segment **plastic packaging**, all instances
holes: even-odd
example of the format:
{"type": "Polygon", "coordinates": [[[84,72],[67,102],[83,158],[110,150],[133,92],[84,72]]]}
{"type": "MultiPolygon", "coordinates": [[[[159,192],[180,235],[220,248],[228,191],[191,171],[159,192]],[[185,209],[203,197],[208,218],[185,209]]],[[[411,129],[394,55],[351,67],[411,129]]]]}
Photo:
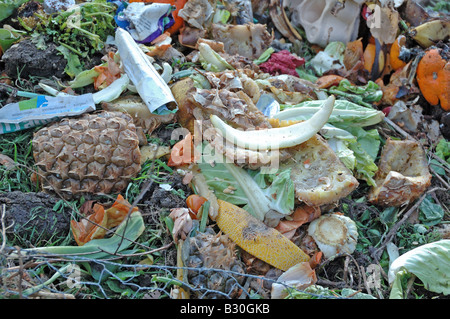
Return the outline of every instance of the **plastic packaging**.
{"type": "Polygon", "coordinates": [[[176,103],[171,91],[164,79],[161,77],[152,64],[128,32],[123,29],[117,28],[115,40],[123,65],[124,69],[131,81],[135,86],[138,93],[151,112],[157,114],[162,114],[172,112],[168,110],[176,108],[176,103]]]}
{"type": "Polygon", "coordinates": [[[140,2],[129,3],[123,10],[118,13],[118,17],[122,20],[120,27],[121,26],[127,30],[137,42],[144,43],[150,43],[163,33],[174,24],[174,20],[171,14],[173,7],[169,4],[163,4],[157,3],[147,4],[140,2]]]}
{"type": "Polygon", "coordinates": [[[95,110],[95,106],[93,94],[85,94],[77,96],[57,96],[55,97],[40,95],[34,98],[16,103],[11,103],[4,106],[0,111],[0,134],[8,133],[25,129],[40,125],[46,124],[61,116],[70,116],[82,114],[82,113],[95,110]]]}
{"type": "Polygon", "coordinates": [[[113,101],[124,91],[129,83],[129,77],[125,74],[104,89],[92,94],[90,93],[75,96],[60,92],[45,85],[39,84],[45,91],[54,96],[40,95],[32,93],[20,95],[31,99],[5,105],[0,111],[0,134],[8,133],[46,124],[59,118],[78,115],[96,110],[96,104],[113,101]]]}

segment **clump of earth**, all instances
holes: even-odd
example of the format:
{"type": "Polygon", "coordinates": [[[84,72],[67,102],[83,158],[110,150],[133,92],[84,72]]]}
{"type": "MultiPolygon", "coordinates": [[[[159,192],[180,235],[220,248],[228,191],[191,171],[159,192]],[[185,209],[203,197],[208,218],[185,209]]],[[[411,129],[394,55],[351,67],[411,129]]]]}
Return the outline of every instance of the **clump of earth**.
{"type": "Polygon", "coordinates": [[[3,54],[2,58],[5,68],[5,72],[8,76],[13,78],[34,76],[45,77],[50,77],[54,76],[61,78],[66,74],[64,72],[67,62],[63,56],[57,49],[57,46],[53,43],[47,43],[47,50],[40,50],[31,40],[26,39],[12,46],[3,54]]]}
{"type": "Polygon", "coordinates": [[[54,242],[65,239],[70,229],[71,209],[66,206],[59,209],[54,209],[58,201],[55,197],[42,192],[34,193],[25,193],[18,191],[4,193],[0,193],[0,208],[5,209],[5,214],[4,223],[8,240],[16,241],[30,247],[42,245],[49,241],[54,242]]]}

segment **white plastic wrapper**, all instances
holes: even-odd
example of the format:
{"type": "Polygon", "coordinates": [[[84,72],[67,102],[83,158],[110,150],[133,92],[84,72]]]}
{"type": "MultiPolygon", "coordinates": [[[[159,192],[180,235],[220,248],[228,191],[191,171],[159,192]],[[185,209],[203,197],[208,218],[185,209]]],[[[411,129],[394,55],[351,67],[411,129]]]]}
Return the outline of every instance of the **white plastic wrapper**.
{"type": "Polygon", "coordinates": [[[123,12],[126,19],[131,22],[132,26],[129,31],[133,38],[138,41],[143,41],[145,40],[160,29],[160,25],[159,27],[161,17],[165,16],[170,11],[171,5],[162,3],[154,3],[147,5],[141,2],[134,2],[129,4],[123,12]]]}
{"type": "Polygon", "coordinates": [[[147,57],[129,33],[123,29],[118,28],[115,35],[115,42],[125,71],[131,81],[135,86],[138,93],[151,112],[155,114],[161,114],[168,110],[167,105],[177,105],[168,85],[153,66],[147,57]]]}
{"type": "Polygon", "coordinates": [[[40,95],[35,98],[15,103],[11,103],[6,105],[0,109],[0,134],[8,133],[21,130],[48,123],[60,117],[67,116],[72,116],[95,110],[95,106],[94,99],[92,94],[84,94],[77,96],[50,96],[40,95]]]}

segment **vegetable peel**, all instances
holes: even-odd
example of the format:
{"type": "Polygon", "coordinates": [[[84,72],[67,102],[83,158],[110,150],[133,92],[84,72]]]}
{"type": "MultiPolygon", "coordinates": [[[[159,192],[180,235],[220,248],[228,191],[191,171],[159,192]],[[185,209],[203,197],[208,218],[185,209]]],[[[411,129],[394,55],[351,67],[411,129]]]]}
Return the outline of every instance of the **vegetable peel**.
{"type": "Polygon", "coordinates": [[[261,150],[285,148],[298,145],[306,141],[315,135],[327,122],[332,112],[335,101],[335,96],[331,96],[322,102],[321,108],[309,120],[286,127],[273,128],[258,130],[252,130],[242,131],[232,127],[215,115],[211,115],[210,119],[214,127],[229,141],[235,145],[244,148],[255,150],[261,150]]]}
{"type": "Polygon", "coordinates": [[[309,261],[309,256],[291,241],[273,228],[267,226],[243,209],[239,207],[222,200],[218,200],[219,206],[219,210],[216,222],[220,229],[226,234],[240,247],[249,253],[258,258],[281,270],[286,271],[293,266],[301,262],[309,261]]]}

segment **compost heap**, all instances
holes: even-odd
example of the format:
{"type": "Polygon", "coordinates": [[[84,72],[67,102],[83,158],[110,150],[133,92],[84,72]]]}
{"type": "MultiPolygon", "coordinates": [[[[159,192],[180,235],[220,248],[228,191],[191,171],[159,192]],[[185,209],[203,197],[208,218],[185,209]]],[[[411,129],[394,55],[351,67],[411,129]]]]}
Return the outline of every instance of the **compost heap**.
{"type": "MultiPolygon", "coordinates": [[[[123,224],[129,219],[135,240],[142,238],[144,229],[161,230],[165,235],[167,264],[192,269],[175,274],[184,285],[171,287],[170,298],[247,298],[254,294],[264,298],[308,298],[301,291],[324,296],[387,298],[390,294],[367,280],[368,266],[379,265],[386,274],[397,255],[429,241],[440,244],[448,238],[450,135],[450,81],[448,4],[413,1],[330,1],[311,4],[307,1],[211,1],[205,0],[140,2],[136,1],[20,1],[2,2],[0,45],[1,64],[0,103],[0,136],[6,141],[26,135],[20,143],[29,145],[27,162],[18,161],[17,152],[5,146],[1,151],[2,185],[0,202],[5,203],[7,220],[24,232],[27,216],[21,213],[17,195],[9,197],[8,179],[22,164],[31,166],[25,173],[31,198],[44,195],[70,202],[76,207],[66,230],[74,254],[90,252],[92,240],[102,244],[115,239],[106,230],[128,231],[123,224]],[[422,242],[408,243],[397,231],[406,227],[422,242]],[[263,284],[245,274],[255,274],[279,282],[263,284]],[[195,269],[219,269],[223,272],[202,272],[195,269]]],[[[448,294],[437,273],[423,276],[413,266],[409,269],[436,294],[448,294]]],[[[24,249],[38,246],[45,251],[45,238],[30,237],[20,242],[24,249]]],[[[391,278],[385,277],[385,287],[393,287],[391,278]]],[[[121,242],[117,252],[128,247],[121,242]]]]}

